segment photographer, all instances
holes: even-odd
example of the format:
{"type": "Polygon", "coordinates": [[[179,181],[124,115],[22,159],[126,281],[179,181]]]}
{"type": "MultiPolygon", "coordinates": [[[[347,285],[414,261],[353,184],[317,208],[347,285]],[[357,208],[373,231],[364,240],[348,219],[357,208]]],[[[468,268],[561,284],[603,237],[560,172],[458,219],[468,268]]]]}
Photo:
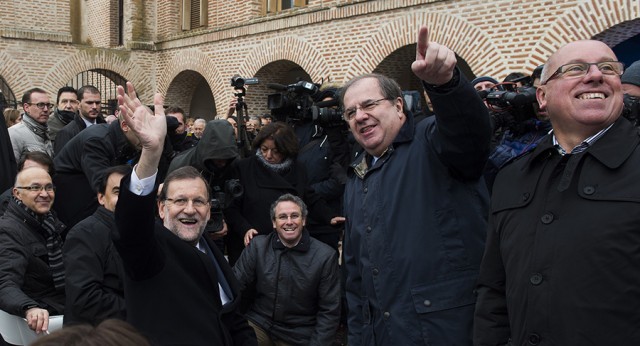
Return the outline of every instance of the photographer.
{"type": "Polygon", "coordinates": [[[500,168],[511,159],[521,155],[535,148],[540,140],[549,132],[551,126],[545,114],[540,112],[535,97],[535,87],[532,82],[540,77],[542,66],[538,66],[530,77],[516,79],[511,83],[522,83],[523,87],[504,90],[499,83],[489,93],[483,92],[484,98],[488,105],[494,126],[494,144],[485,169],[484,174],[488,189],[492,190],[493,182],[500,168]]]}
{"type": "MultiPolygon", "coordinates": [[[[344,122],[338,118],[336,122],[311,119],[307,118],[302,120],[288,119],[298,138],[300,150],[298,160],[306,169],[311,188],[326,201],[329,208],[336,213],[340,213],[342,209],[342,197],[346,180],[346,168],[348,164],[349,147],[346,139],[347,133],[344,122]]],[[[336,228],[309,217],[307,227],[311,236],[327,244],[337,251],[342,232],[342,227],[336,228]]],[[[317,92],[313,97],[315,104],[326,105],[331,105],[333,100],[336,105],[327,108],[336,111],[341,117],[341,111],[337,110],[338,96],[338,87],[327,87],[317,92]]]]}
{"type": "Polygon", "coordinates": [[[622,89],[624,93],[624,110],[623,115],[637,126],[640,126],[640,59],[629,66],[621,77],[622,89]]]}
{"type": "Polygon", "coordinates": [[[211,217],[205,229],[206,233],[212,238],[221,250],[224,250],[223,238],[227,233],[227,226],[223,219],[222,210],[226,205],[230,203],[234,193],[233,189],[230,165],[239,156],[231,124],[225,120],[221,119],[209,121],[206,125],[202,137],[196,146],[181,153],[172,160],[168,173],[185,166],[193,166],[199,171],[210,186],[212,199],[211,204],[211,217]]]}

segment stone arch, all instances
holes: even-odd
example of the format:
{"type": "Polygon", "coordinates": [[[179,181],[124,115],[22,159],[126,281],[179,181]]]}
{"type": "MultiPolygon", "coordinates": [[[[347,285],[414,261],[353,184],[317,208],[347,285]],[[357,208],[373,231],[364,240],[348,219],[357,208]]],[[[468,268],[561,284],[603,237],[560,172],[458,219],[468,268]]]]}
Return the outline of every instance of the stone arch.
{"type": "Polygon", "coordinates": [[[479,28],[455,16],[439,13],[418,12],[403,17],[385,24],[362,45],[361,51],[371,52],[370,54],[354,56],[349,69],[343,76],[345,81],[357,75],[370,72],[390,54],[401,47],[416,43],[417,32],[422,24],[428,23],[430,33],[429,40],[442,44],[450,48],[459,56],[465,59],[471,69],[478,75],[499,75],[504,68],[500,62],[503,55],[499,47],[492,42],[479,28]],[[486,55],[492,55],[487,60],[486,55]]]}
{"type": "Polygon", "coordinates": [[[253,75],[264,66],[272,62],[279,60],[288,60],[302,67],[309,75],[313,81],[319,81],[320,79],[329,77],[330,72],[329,65],[323,55],[313,46],[299,37],[290,35],[289,36],[279,37],[264,41],[252,49],[245,60],[240,66],[240,71],[248,75],[253,75]]]}
{"type": "MultiPolygon", "coordinates": [[[[215,95],[223,95],[227,85],[221,75],[214,63],[215,60],[211,58],[202,52],[196,49],[188,49],[177,54],[167,63],[168,69],[163,71],[160,75],[157,86],[157,91],[165,95],[171,83],[178,75],[184,71],[190,70],[196,72],[205,78],[211,90],[215,100],[215,95]]],[[[224,102],[216,102],[216,108],[219,108],[224,102]]],[[[217,109],[218,115],[223,110],[217,109]]]]}
{"type": "MultiPolygon", "coordinates": [[[[530,58],[535,65],[539,65],[545,62],[548,57],[560,47],[565,44],[576,40],[597,38],[599,34],[618,24],[636,19],[640,16],[640,3],[636,0],[614,0],[608,1],[591,0],[583,2],[577,6],[570,8],[551,25],[549,27],[545,34],[541,36],[537,44],[533,48],[530,58]]],[[[629,32],[627,38],[637,33],[629,32]]]]}
{"type": "Polygon", "coordinates": [[[130,52],[92,48],[82,50],[61,61],[54,65],[46,75],[44,81],[48,90],[57,91],[59,87],[63,85],[80,73],[86,71],[94,69],[102,69],[112,71],[130,81],[135,85],[138,96],[144,102],[152,101],[154,89],[151,83],[152,77],[142,63],[138,64],[132,56],[130,52]]]}

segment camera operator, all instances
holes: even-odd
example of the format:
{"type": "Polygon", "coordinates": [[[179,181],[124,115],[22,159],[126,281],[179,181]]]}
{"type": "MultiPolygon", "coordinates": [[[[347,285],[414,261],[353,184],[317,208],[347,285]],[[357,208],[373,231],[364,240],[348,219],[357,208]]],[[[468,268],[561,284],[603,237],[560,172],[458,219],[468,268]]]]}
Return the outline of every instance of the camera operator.
{"type": "Polygon", "coordinates": [[[623,115],[637,126],[640,126],[640,59],[629,66],[625,71],[621,78],[622,88],[624,95],[624,110],[623,115]]]}
{"type": "Polygon", "coordinates": [[[185,166],[193,166],[200,172],[211,188],[211,216],[205,231],[221,250],[224,251],[224,242],[223,238],[227,233],[227,226],[221,211],[229,204],[233,198],[242,193],[235,184],[232,174],[231,164],[239,155],[234,136],[234,131],[231,125],[226,119],[208,121],[201,138],[196,146],[181,153],[172,160],[168,173],[185,166]]]}
{"type": "Polygon", "coordinates": [[[490,112],[494,126],[495,145],[492,149],[484,173],[487,188],[491,191],[495,177],[500,168],[511,159],[521,155],[535,148],[540,140],[550,131],[551,125],[545,113],[540,112],[535,95],[535,87],[533,81],[540,78],[543,66],[539,66],[533,72],[531,76],[517,78],[511,81],[513,89],[501,90],[501,84],[493,87],[499,90],[492,90],[487,94],[483,93],[485,100],[489,106],[490,112]],[[513,84],[522,83],[523,87],[517,88],[513,84]]]}
{"type": "MultiPolygon", "coordinates": [[[[307,171],[309,183],[316,193],[324,199],[331,210],[338,214],[342,212],[342,197],[346,180],[346,169],[349,159],[349,147],[346,139],[347,135],[347,130],[341,118],[341,112],[338,108],[338,87],[330,86],[321,89],[311,97],[316,105],[327,105],[326,109],[334,111],[336,121],[327,121],[319,119],[288,119],[288,123],[292,126],[298,138],[300,150],[298,154],[298,161],[303,164],[307,171]]],[[[307,228],[313,237],[329,245],[337,251],[342,232],[342,225],[335,227],[310,218],[307,221],[307,228]]]]}

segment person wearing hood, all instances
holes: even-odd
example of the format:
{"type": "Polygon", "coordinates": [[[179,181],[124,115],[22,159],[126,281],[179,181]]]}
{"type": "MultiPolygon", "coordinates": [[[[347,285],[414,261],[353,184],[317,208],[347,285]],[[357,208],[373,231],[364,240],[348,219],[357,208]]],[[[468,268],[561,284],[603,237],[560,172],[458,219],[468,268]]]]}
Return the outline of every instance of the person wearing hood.
{"type": "Polygon", "coordinates": [[[196,168],[210,185],[213,199],[217,201],[215,209],[212,214],[211,218],[205,229],[220,248],[224,248],[223,238],[227,232],[227,227],[221,213],[221,208],[230,203],[232,195],[226,186],[233,185],[231,164],[239,155],[235,140],[233,127],[229,122],[223,119],[209,121],[206,125],[202,136],[195,147],[182,152],[173,159],[168,169],[168,173],[185,166],[192,166],[196,168]]]}
{"type": "Polygon", "coordinates": [[[167,116],[175,118],[177,121],[177,126],[173,132],[168,134],[170,139],[173,146],[174,151],[181,152],[194,147],[197,143],[197,141],[193,139],[193,136],[188,136],[187,126],[185,125],[186,121],[185,113],[183,109],[174,105],[173,107],[168,107],[165,112],[166,112],[167,116]]]}
{"type": "Polygon", "coordinates": [[[54,146],[55,146],[55,140],[59,131],[74,119],[75,114],[77,113],[79,102],[77,96],[77,90],[70,86],[64,86],[58,90],[56,104],[56,108],[47,122],[49,130],[49,136],[54,146]]]}

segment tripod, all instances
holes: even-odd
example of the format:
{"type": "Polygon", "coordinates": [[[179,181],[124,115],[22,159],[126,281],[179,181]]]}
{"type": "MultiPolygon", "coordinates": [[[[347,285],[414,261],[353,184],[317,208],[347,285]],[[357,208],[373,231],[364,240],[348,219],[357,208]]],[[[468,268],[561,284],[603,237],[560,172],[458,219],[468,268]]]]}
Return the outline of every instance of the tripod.
{"type": "Polygon", "coordinates": [[[246,128],[246,124],[244,118],[244,114],[248,114],[248,109],[247,105],[244,101],[244,97],[246,94],[246,87],[236,87],[234,95],[237,97],[236,109],[237,121],[237,125],[238,133],[236,141],[240,152],[241,157],[247,157],[251,152],[251,143],[249,142],[246,128]]]}

